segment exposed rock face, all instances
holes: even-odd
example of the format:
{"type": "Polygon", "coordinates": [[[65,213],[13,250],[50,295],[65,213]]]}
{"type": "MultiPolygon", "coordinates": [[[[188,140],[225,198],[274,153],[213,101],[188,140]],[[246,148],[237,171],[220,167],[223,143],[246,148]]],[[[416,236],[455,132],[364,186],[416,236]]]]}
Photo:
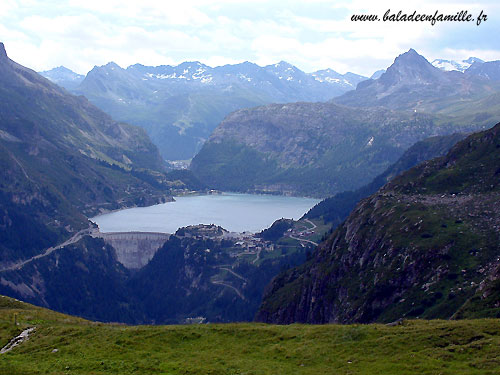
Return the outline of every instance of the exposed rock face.
{"type": "Polygon", "coordinates": [[[141,232],[123,232],[119,233],[101,233],[99,237],[103,238],[106,243],[110,245],[115,249],[117,256],[117,260],[129,269],[138,269],[143,267],[149,262],[156,252],[169,238],[171,234],[163,233],[141,232]]]}
{"type": "Polygon", "coordinates": [[[321,323],[334,322],[389,322],[403,317],[444,318],[470,316],[500,316],[500,307],[490,300],[498,295],[498,260],[500,255],[500,129],[500,123],[494,129],[473,135],[460,142],[444,157],[431,160],[416,167],[396,178],[372,196],[360,202],[348,218],[316,252],[314,258],[304,265],[281,274],[270,284],[257,317],[260,321],[285,324],[295,322],[321,323]]]}

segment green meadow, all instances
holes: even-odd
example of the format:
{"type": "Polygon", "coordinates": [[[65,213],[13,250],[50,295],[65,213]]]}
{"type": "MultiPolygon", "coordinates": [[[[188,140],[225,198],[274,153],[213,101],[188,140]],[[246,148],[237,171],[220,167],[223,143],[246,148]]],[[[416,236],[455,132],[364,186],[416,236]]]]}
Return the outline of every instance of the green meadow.
{"type": "Polygon", "coordinates": [[[500,321],[496,319],[450,321],[403,321],[397,325],[298,325],[280,326],[260,324],[217,324],[174,326],[130,326],[92,322],[47,310],[0,296],[0,340],[2,347],[26,327],[37,327],[28,339],[7,353],[0,355],[0,374],[245,374],[469,374],[498,374],[500,367],[500,321]]]}

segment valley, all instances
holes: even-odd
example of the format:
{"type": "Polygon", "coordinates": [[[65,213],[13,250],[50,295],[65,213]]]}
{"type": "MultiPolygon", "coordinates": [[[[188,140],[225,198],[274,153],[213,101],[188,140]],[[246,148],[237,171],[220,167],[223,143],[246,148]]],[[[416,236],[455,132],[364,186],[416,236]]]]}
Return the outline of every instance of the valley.
{"type": "MultiPolygon", "coordinates": [[[[498,157],[496,142],[498,127],[497,96],[498,82],[489,63],[475,62],[463,72],[439,70],[413,49],[397,57],[392,65],[376,79],[364,80],[355,89],[327,102],[273,104],[236,110],[222,118],[187,169],[173,170],[142,129],[115,121],[81,97],[76,97],[9,59],[5,52],[0,63],[6,103],[2,112],[1,151],[5,166],[2,190],[4,238],[0,276],[0,293],[91,320],[137,324],[226,323],[257,320],[269,323],[388,323],[402,319],[437,319],[498,317],[495,257],[498,249],[498,173],[493,170],[498,157]],[[35,96],[40,101],[27,112],[14,111],[16,95],[35,96]]],[[[135,98],[121,108],[140,116],[139,104],[148,94],[130,94],[140,78],[143,90],[159,89],[164,82],[193,85],[206,84],[208,68],[195,63],[181,67],[131,67],[125,70],[114,64],[98,67],[77,85],[79,78],[62,71],[78,87],[99,87],[94,81],[135,98]],[[127,89],[107,77],[128,81],[127,89]]],[[[269,78],[269,73],[291,85],[302,73],[282,62],[267,68],[245,65],[269,78]]],[[[308,77],[318,84],[328,82],[327,71],[308,77]]],[[[168,138],[187,152],[190,148],[175,137],[168,138]]],[[[295,87],[304,96],[308,91],[295,87]]]]}
{"type": "Polygon", "coordinates": [[[287,374],[398,375],[498,375],[500,367],[500,58],[498,5],[492,0],[469,3],[421,3],[399,13],[429,14],[427,21],[410,17],[393,22],[382,14],[398,14],[394,2],[263,1],[88,1],[50,2],[11,0],[1,2],[0,43],[0,375],[192,374],[233,375],[287,374]]]}
{"type": "MultiPolygon", "coordinates": [[[[81,117],[69,117],[56,100],[50,114],[33,106],[31,116],[42,116],[48,125],[38,131],[45,136],[30,139],[6,117],[2,139],[8,164],[4,188],[7,216],[3,219],[12,228],[5,235],[0,291],[34,303],[92,319],[133,323],[166,323],[251,321],[260,307],[260,319],[269,319],[263,312],[274,298],[270,296],[259,306],[266,286],[277,274],[293,267],[308,267],[321,252],[332,233],[358,204],[406,170],[426,160],[443,155],[468,132],[487,127],[494,116],[482,116],[480,122],[470,122],[440,113],[407,112],[408,108],[350,107],[331,102],[275,104],[236,111],[225,118],[193,160],[190,170],[176,170],[168,172],[155,147],[139,129],[112,120],[83,99],[73,97],[32,72],[11,61],[4,53],[2,68],[12,85],[4,88],[6,93],[21,91],[49,101],[32,87],[39,87],[54,93],[63,103],[75,101],[81,107],[81,117]],[[36,228],[37,238],[19,235],[27,230],[26,219],[43,226],[51,223],[48,229],[36,228]],[[76,129],[90,127],[101,136],[86,144],[76,129]],[[67,160],[66,164],[43,166],[46,160],[67,160]],[[13,79],[21,71],[33,84],[13,79]],[[69,146],[59,136],[62,129],[72,141],[69,146]],[[289,196],[332,196],[325,200],[289,196]],[[60,144],[60,149],[54,152],[47,143],[60,144]],[[26,240],[32,241],[37,246],[29,252],[26,240]],[[65,129],[62,122],[80,125],[65,129]],[[102,131],[98,119],[109,127],[102,131]],[[54,228],[63,228],[61,234],[54,234],[54,228]],[[100,226],[89,225],[88,217],[100,226]],[[241,193],[220,193],[222,189],[241,193]],[[62,124],[52,130],[49,124],[62,124]],[[73,152],[76,147],[84,158],[73,152]],[[21,204],[31,208],[18,210],[21,204]],[[80,291],[73,296],[68,290],[80,291]]],[[[411,87],[409,101],[430,89],[425,81],[436,79],[449,89],[455,87],[450,75],[462,74],[458,86],[469,80],[476,92],[461,103],[463,110],[469,101],[496,87],[494,74],[487,80],[475,78],[484,68],[471,64],[472,73],[444,72],[431,65],[413,49],[399,57],[378,79],[366,81],[355,90],[338,98],[336,102],[365,95],[368,86],[389,93],[411,87]]],[[[107,75],[129,76],[134,72],[163,82],[161,70],[178,68],[163,67],[151,76],[152,67],[135,66],[125,70],[108,63],[106,73],[96,68],[92,74],[107,82],[107,75]]],[[[196,81],[201,69],[189,79],[187,74],[194,65],[187,64],[182,73],[169,73],[169,80],[196,81]]],[[[292,83],[299,71],[283,63],[263,69],[268,73],[284,68],[292,83]]],[[[328,81],[325,72],[314,76],[314,82],[328,81]]],[[[425,204],[408,195],[406,205],[425,204]]],[[[67,71],[63,71],[65,77],[78,80],[67,71]]],[[[385,321],[396,316],[386,313],[385,321]]],[[[446,105],[454,105],[451,95],[446,105]]]]}
{"type": "Polygon", "coordinates": [[[140,126],[145,129],[165,159],[172,161],[190,159],[196,154],[215,127],[230,113],[238,109],[276,102],[282,103],[300,101],[322,101],[330,99],[356,87],[357,83],[368,78],[354,73],[340,74],[330,69],[307,73],[284,61],[262,67],[250,62],[220,66],[213,68],[196,61],[182,63],[176,66],[145,66],[137,63],[124,69],[112,62],[102,66],[96,66],[85,76],[79,75],[61,67],[40,73],[42,75],[77,95],[84,95],[94,104],[117,120],[140,126]]]}

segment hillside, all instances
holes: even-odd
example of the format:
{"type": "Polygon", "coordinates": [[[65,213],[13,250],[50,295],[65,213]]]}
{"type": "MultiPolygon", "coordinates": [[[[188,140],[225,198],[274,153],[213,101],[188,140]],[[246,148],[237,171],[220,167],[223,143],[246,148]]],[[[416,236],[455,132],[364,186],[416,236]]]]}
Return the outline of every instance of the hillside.
{"type": "Polygon", "coordinates": [[[2,204],[2,261],[30,256],[87,227],[88,223],[84,215],[94,214],[100,210],[151,203],[169,199],[167,182],[163,174],[164,165],[155,147],[142,129],[114,121],[83,98],[70,95],[64,90],[32,71],[14,62],[7,57],[4,46],[0,44],[0,150],[1,173],[0,196],[2,204]]]}
{"type": "Polygon", "coordinates": [[[500,272],[498,266],[500,236],[500,123],[493,128],[470,136],[453,147],[446,156],[423,163],[398,176],[376,193],[361,201],[342,225],[319,247],[311,260],[302,266],[282,273],[269,286],[257,318],[261,321],[279,323],[303,322],[314,323],[337,322],[387,322],[402,318],[431,318],[498,317],[500,313],[498,305],[500,272]]]}
{"type": "Polygon", "coordinates": [[[0,284],[3,294],[22,297],[42,305],[64,310],[71,306],[72,311],[82,314],[102,314],[103,319],[118,320],[129,298],[123,294],[120,286],[128,272],[117,260],[114,251],[101,240],[88,237],[94,230],[87,218],[100,212],[126,207],[154,204],[171,200],[172,189],[182,189],[184,176],[166,174],[164,164],[156,148],[141,128],[117,122],[91,104],[84,97],[76,97],[31,70],[21,66],[8,58],[3,44],[0,44],[0,284]],[[106,306],[112,301],[118,303],[119,307],[110,309],[106,306]]]}
{"type": "Polygon", "coordinates": [[[170,160],[187,159],[192,158],[216,126],[230,113],[238,109],[276,102],[313,101],[322,101],[330,99],[356,87],[365,77],[351,73],[343,75],[329,69],[307,74],[291,64],[283,62],[262,67],[249,62],[212,68],[199,62],[185,62],[176,66],[147,66],[136,64],[124,69],[112,62],[102,66],[94,67],[82,80],[78,75],[59,68],[41,74],[77,94],[85,96],[94,104],[118,120],[143,127],[157,146],[163,157],[170,160]]]}
{"type": "Polygon", "coordinates": [[[346,190],[353,190],[369,182],[393,163],[414,143],[430,136],[449,134],[459,131],[471,131],[474,127],[470,125],[456,126],[451,122],[445,122],[435,116],[411,112],[398,112],[380,108],[374,109],[356,109],[328,103],[295,103],[282,105],[277,104],[237,111],[226,118],[217,128],[191,163],[191,170],[202,182],[221,190],[267,192],[325,197],[346,190]]]}
{"type": "Polygon", "coordinates": [[[322,218],[326,222],[331,223],[334,228],[341,224],[351,212],[359,201],[374,193],[384,185],[398,175],[420,163],[438,156],[443,156],[459,141],[465,138],[466,134],[451,134],[453,135],[430,137],[418,142],[405,151],[403,155],[393,164],[371,182],[353,191],[346,191],[339,193],[327,198],[320,202],[308,211],[303,218],[316,219],[322,218]]]}
{"type": "Polygon", "coordinates": [[[96,323],[53,312],[0,296],[0,343],[1,347],[27,327],[34,327],[28,339],[4,354],[0,354],[0,372],[11,374],[54,374],[67,373],[90,374],[134,374],[157,373],[182,374],[326,374],[333,373],[368,374],[395,374],[408,373],[431,374],[496,374],[499,364],[500,331],[498,320],[444,321],[405,321],[396,326],[374,325],[273,326],[258,324],[191,325],[185,326],[128,326],[96,323]],[[19,325],[13,325],[14,314],[19,325]]]}

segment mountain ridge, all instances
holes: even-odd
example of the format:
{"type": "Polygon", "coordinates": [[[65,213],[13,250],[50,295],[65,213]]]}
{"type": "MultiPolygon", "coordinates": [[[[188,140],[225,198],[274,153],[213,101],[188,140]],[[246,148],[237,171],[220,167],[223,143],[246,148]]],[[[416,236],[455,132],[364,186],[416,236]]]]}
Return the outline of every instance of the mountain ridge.
{"type": "MultiPolygon", "coordinates": [[[[481,67],[486,63],[475,62],[465,72],[453,71],[444,71],[434,66],[414,50],[410,50],[396,57],[393,64],[377,80],[371,79],[363,82],[354,90],[332,100],[336,103],[356,107],[374,107],[381,106],[396,110],[410,110],[431,113],[439,113],[456,103],[462,101],[470,101],[470,112],[474,113],[474,101],[495,92],[500,90],[500,77],[495,74],[486,79],[480,73],[482,68],[478,68],[478,72],[474,73],[474,66],[481,67]]],[[[489,66],[496,67],[496,62],[491,62],[489,66]]]]}
{"type": "Polygon", "coordinates": [[[429,136],[472,131],[478,126],[454,124],[454,120],[422,113],[394,111],[380,107],[361,109],[352,108],[328,102],[324,103],[307,103],[277,104],[236,111],[227,117],[215,130],[191,163],[191,170],[204,183],[220,190],[230,190],[258,192],[268,192],[297,195],[313,195],[324,197],[345,190],[355,189],[369,182],[398,158],[412,144],[429,136]]]}
{"type": "Polygon", "coordinates": [[[500,294],[498,264],[500,237],[499,197],[500,181],[498,169],[500,154],[500,123],[491,129],[471,135],[454,146],[446,155],[421,164],[395,178],[374,194],[360,202],[341,226],[319,247],[311,260],[302,266],[282,273],[268,287],[256,320],[284,324],[295,322],[319,323],[338,322],[389,322],[401,318],[417,317],[422,318],[499,317],[498,298],[500,294]]]}
{"type": "Polygon", "coordinates": [[[94,67],[77,87],[68,87],[73,93],[84,95],[93,103],[117,119],[123,121],[144,127],[159,149],[165,159],[189,159],[197,152],[210,133],[225,116],[234,110],[274,102],[313,101],[324,101],[355,87],[365,77],[349,73],[342,75],[332,70],[320,71],[316,77],[313,73],[306,73],[286,62],[277,63],[261,67],[253,63],[248,62],[232,65],[226,65],[213,68],[196,61],[182,63],[176,66],[164,65],[154,67],[135,64],[124,69],[113,63],[94,67]]]}
{"type": "Polygon", "coordinates": [[[431,62],[432,65],[445,71],[456,70],[461,72],[465,72],[474,62],[484,63],[484,61],[476,57],[470,57],[467,59],[459,61],[442,59],[436,59],[431,62]]]}
{"type": "Polygon", "coordinates": [[[142,129],[117,122],[88,102],[85,98],[73,96],[47,79],[9,59],[2,43],[0,50],[0,137],[1,184],[0,189],[2,238],[1,245],[2,264],[28,258],[69,238],[90,225],[86,215],[94,215],[100,211],[127,206],[151,204],[170,199],[169,184],[165,176],[165,166],[155,146],[151,143],[142,129]]]}

